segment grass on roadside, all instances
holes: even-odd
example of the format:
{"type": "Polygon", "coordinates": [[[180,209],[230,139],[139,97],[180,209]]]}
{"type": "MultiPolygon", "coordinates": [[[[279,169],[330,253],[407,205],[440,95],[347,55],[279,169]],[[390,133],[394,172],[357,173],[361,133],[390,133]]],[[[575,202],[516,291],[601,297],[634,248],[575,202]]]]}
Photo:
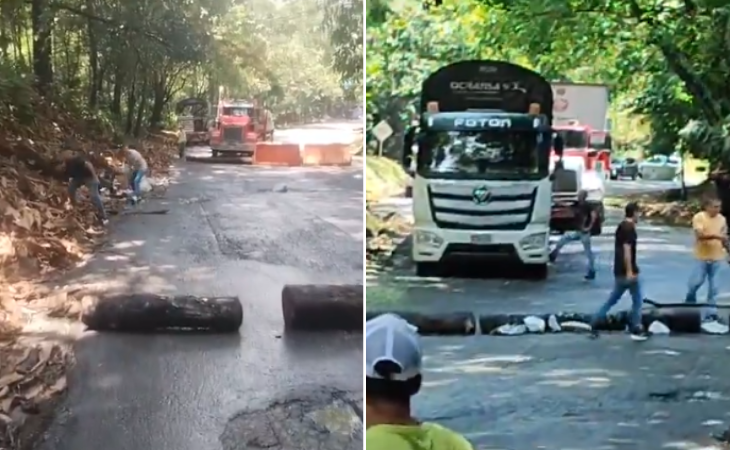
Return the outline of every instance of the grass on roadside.
{"type": "Polygon", "coordinates": [[[366,187],[366,197],[367,201],[375,202],[383,198],[401,193],[408,184],[410,178],[403,168],[398,162],[388,158],[368,155],[365,159],[366,161],[365,173],[366,187]]]}

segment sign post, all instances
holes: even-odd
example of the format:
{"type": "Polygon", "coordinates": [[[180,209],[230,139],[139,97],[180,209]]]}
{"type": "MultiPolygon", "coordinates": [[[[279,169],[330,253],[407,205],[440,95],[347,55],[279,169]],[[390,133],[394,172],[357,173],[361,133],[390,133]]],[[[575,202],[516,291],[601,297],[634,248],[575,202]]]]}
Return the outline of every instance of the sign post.
{"type": "Polygon", "coordinates": [[[382,156],[383,150],[383,142],[393,135],[393,128],[386,122],[388,121],[383,120],[373,127],[372,132],[373,136],[378,140],[378,156],[382,156]]]}

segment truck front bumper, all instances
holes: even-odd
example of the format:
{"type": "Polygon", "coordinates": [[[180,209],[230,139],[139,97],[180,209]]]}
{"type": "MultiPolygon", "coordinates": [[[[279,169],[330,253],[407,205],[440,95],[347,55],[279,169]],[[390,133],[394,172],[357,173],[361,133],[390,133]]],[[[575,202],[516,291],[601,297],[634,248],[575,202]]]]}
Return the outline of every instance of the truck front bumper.
{"type": "Polygon", "coordinates": [[[255,153],[256,145],[255,143],[243,143],[225,142],[220,143],[211,143],[211,150],[216,152],[227,153],[237,153],[248,154],[252,155],[255,153]]]}
{"type": "Polygon", "coordinates": [[[531,224],[525,230],[517,231],[489,231],[447,230],[434,227],[416,227],[413,236],[413,246],[412,257],[415,262],[447,262],[451,260],[477,259],[528,264],[547,264],[549,255],[549,230],[547,225],[539,225],[531,224]]]}

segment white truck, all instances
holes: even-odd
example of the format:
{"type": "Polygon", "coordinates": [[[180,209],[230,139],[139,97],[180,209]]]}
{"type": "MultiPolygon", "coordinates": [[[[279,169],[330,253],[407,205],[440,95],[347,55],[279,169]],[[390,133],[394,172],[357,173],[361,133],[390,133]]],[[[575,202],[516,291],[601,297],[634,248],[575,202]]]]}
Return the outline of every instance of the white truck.
{"type": "MultiPolygon", "coordinates": [[[[595,131],[609,130],[609,91],[607,85],[597,84],[587,84],[551,82],[553,93],[553,124],[557,128],[574,124],[584,125],[595,131]]],[[[574,142],[580,145],[574,145],[566,140],[565,144],[566,148],[587,146],[588,141],[574,142]]]]}
{"type": "MultiPolygon", "coordinates": [[[[412,256],[419,276],[439,274],[441,265],[459,260],[476,258],[501,264],[513,262],[536,278],[547,278],[549,226],[552,201],[552,184],[550,174],[551,149],[561,152],[561,138],[554,139],[552,127],[552,91],[549,82],[538,74],[520,66],[498,61],[463,61],[443,67],[428,77],[422,85],[419,133],[406,133],[414,138],[417,149],[413,186],[414,236],[412,256]]],[[[409,166],[412,142],[405,141],[403,165],[409,166]]]]}

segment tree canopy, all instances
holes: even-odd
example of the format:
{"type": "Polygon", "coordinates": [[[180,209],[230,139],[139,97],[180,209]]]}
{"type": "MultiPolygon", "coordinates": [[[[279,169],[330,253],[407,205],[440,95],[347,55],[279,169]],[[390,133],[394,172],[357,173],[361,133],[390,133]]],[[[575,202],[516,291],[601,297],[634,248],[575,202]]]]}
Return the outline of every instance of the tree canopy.
{"type": "Polygon", "coordinates": [[[725,78],[730,68],[730,5],[715,0],[699,1],[658,2],[651,0],[471,0],[434,2],[368,2],[367,57],[366,78],[369,119],[389,118],[402,124],[425,76],[439,66],[462,59],[503,59],[532,68],[553,80],[607,84],[612,92],[612,117],[617,140],[627,145],[641,146],[652,152],[670,153],[683,148],[714,163],[730,163],[730,95],[725,78]]]}
{"type": "Polygon", "coordinates": [[[362,12],[352,0],[250,0],[244,3],[227,0],[186,0],[179,2],[164,0],[34,0],[28,1],[0,0],[0,100],[5,113],[31,117],[34,109],[23,101],[32,90],[96,119],[107,127],[129,134],[139,134],[142,129],[163,127],[171,118],[175,101],[186,97],[199,97],[212,101],[222,85],[230,95],[263,102],[285,121],[297,121],[333,113],[356,101],[362,72],[362,47],[356,47],[362,39],[362,12]]]}

